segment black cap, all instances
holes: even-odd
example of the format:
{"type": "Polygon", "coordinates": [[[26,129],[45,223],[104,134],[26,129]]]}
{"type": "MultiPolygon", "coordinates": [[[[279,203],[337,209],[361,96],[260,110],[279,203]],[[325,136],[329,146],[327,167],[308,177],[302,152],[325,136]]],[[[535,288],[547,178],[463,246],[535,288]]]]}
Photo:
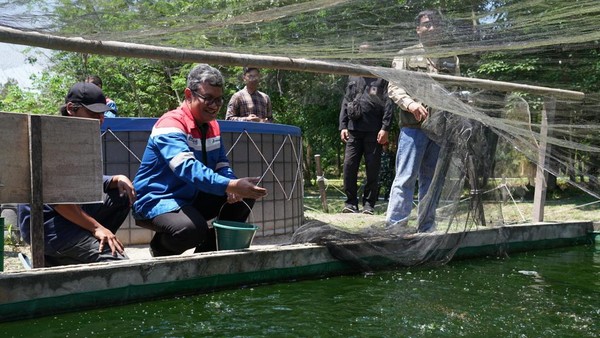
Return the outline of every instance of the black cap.
{"type": "Polygon", "coordinates": [[[106,105],[106,98],[100,88],[94,84],[90,83],[79,82],[72,86],[65,99],[65,103],[71,102],[80,104],[89,110],[96,113],[103,113],[106,111],[112,111],[112,108],[106,105]]]}
{"type": "Polygon", "coordinates": [[[255,67],[243,67],[243,73],[244,75],[253,70],[255,70],[260,73],[260,72],[259,68],[255,67]]]}

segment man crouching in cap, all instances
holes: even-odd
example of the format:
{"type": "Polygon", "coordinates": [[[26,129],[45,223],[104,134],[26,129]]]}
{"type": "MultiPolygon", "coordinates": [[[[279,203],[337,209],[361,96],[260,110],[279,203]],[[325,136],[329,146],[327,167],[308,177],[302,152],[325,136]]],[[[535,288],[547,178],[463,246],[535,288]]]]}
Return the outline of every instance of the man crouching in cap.
{"type": "MultiPolygon", "coordinates": [[[[88,204],[68,204],[44,205],[43,211],[44,217],[45,266],[52,266],[98,262],[127,259],[124,253],[124,247],[115,234],[127,216],[131,206],[135,199],[135,192],[131,181],[123,174],[113,176],[103,176],[103,185],[106,196],[104,203],[88,204]]],[[[76,83],[70,90],[60,111],[63,116],[98,119],[102,122],[104,118],[104,112],[112,109],[106,103],[106,99],[100,88],[90,83],[76,83]]],[[[24,241],[30,242],[30,205],[21,203],[18,207],[19,226],[24,241]]]]}

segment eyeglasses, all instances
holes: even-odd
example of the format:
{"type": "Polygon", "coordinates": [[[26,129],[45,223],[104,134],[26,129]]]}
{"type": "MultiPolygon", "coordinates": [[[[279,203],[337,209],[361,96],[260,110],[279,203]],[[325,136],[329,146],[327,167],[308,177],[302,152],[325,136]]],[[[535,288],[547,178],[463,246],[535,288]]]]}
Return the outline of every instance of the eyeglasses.
{"type": "Polygon", "coordinates": [[[198,92],[192,91],[193,95],[194,95],[201,99],[205,102],[205,104],[209,106],[214,104],[218,106],[221,106],[224,102],[223,97],[214,98],[210,98],[206,97],[198,92]]]}
{"type": "Polygon", "coordinates": [[[427,29],[432,29],[430,28],[434,27],[434,22],[430,21],[425,21],[427,22],[423,22],[419,24],[419,26],[427,29]]]}

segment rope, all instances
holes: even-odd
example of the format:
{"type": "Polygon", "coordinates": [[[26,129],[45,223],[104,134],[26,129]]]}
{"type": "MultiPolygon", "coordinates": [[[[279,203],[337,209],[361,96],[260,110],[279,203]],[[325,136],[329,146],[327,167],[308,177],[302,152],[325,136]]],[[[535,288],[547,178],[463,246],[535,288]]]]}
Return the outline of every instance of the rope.
{"type": "Polygon", "coordinates": [[[122,141],[114,134],[110,128],[106,128],[108,129],[103,133],[102,132],[101,137],[105,137],[104,136],[107,132],[111,134],[133,157],[135,157],[140,164],[141,162],[141,161],[139,157],[129,148],[128,148],[126,144],[122,141]]]}
{"type": "MultiPolygon", "coordinates": [[[[260,177],[259,182],[260,184],[268,172],[272,174],[283,193],[286,200],[291,200],[293,192],[294,192],[299,180],[299,176],[301,172],[301,152],[298,152],[290,134],[286,135],[282,143],[276,153],[270,161],[266,159],[261,150],[248,132],[245,129],[244,132],[240,133],[232,146],[227,153],[228,156],[241,139],[243,135],[246,135],[259,154],[263,161],[267,166],[267,167],[260,177]],[[273,165],[275,161],[283,150],[288,141],[291,146],[294,158],[297,163],[293,184],[290,190],[290,193],[286,192],[284,185],[274,172],[273,165]]],[[[104,138],[106,134],[109,133],[141,164],[141,159],[108,127],[100,136],[104,138]]]]}
{"type": "MultiPolygon", "coordinates": [[[[503,183],[496,187],[482,192],[483,195],[490,193],[496,190],[499,190],[503,188],[506,189],[506,190],[512,201],[514,206],[518,212],[523,222],[526,222],[527,220],[524,216],[517,204],[509,189],[507,184],[503,183]]],[[[455,206],[457,204],[465,202],[471,200],[472,198],[473,197],[469,196],[462,199],[461,199],[454,203],[444,206],[443,206],[438,209],[444,210],[451,207],[455,206]]],[[[416,203],[412,202],[416,205],[416,203]]]]}
{"type": "Polygon", "coordinates": [[[504,188],[508,194],[511,199],[513,203],[513,204],[521,217],[522,221],[526,223],[526,219],[521,211],[518,207],[517,204],[506,183],[503,183],[496,188],[494,189],[499,189],[504,188]]]}
{"type": "Polygon", "coordinates": [[[599,200],[597,201],[596,201],[588,203],[581,205],[576,205],[572,207],[563,209],[557,210],[551,213],[547,213],[546,215],[552,215],[575,209],[578,209],[583,207],[600,203],[600,200],[599,200]]]}
{"type": "MultiPolygon", "coordinates": [[[[317,176],[316,179],[316,183],[323,182],[325,183],[325,189],[326,191],[329,187],[329,181],[323,176],[317,176]]],[[[345,195],[345,192],[341,190],[334,185],[332,185],[332,187],[343,195],[345,195]]]]}
{"type": "Polygon", "coordinates": [[[282,143],[271,160],[267,160],[261,150],[246,129],[243,132],[239,134],[237,138],[227,153],[227,157],[231,153],[243,136],[246,135],[260,156],[267,167],[260,177],[258,184],[260,184],[269,171],[272,175],[284,194],[285,200],[290,200],[298,182],[301,168],[301,153],[297,151],[292,138],[290,134],[286,135],[282,143]],[[291,145],[294,157],[296,159],[297,163],[296,171],[292,187],[290,193],[286,192],[285,188],[282,183],[273,170],[273,164],[280,154],[289,140],[290,145],[291,145]]]}

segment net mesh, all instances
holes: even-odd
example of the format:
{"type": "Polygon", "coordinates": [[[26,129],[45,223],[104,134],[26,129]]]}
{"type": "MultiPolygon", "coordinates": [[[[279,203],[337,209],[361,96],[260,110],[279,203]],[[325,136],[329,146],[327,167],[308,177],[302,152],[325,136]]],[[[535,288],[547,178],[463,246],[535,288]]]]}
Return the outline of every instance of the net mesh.
{"type": "Polygon", "coordinates": [[[447,261],[452,252],[432,257],[431,249],[445,244],[415,233],[416,224],[423,222],[427,208],[438,201],[436,218],[437,232],[462,233],[480,227],[531,222],[531,216],[514,209],[514,200],[530,192],[537,166],[558,178],[561,184],[574,186],[595,200],[600,200],[600,112],[597,92],[600,88],[599,29],[600,3],[596,0],[560,1],[371,1],[338,0],[290,1],[16,1],[0,1],[0,25],[43,33],[105,41],[116,41],[211,51],[319,59],[353,65],[405,88],[414,98],[442,112],[424,128],[442,147],[431,189],[408,223],[409,227],[390,233],[381,221],[355,231],[318,222],[308,223],[296,232],[292,241],[327,244],[339,259],[353,261],[366,268],[370,263],[360,259],[370,250],[404,265],[447,261]],[[448,24],[442,44],[427,51],[428,57],[438,59],[458,55],[466,76],[583,92],[581,96],[553,92],[541,93],[522,88],[510,89],[440,80],[425,74],[396,71],[388,68],[399,50],[417,44],[414,15],[424,8],[440,8],[448,24]],[[385,240],[396,237],[407,238],[406,248],[389,250],[385,240]],[[356,53],[362,41],[372,44],[368,53],[356,53]],[[362,243],[349,251],[339,243],[362,243]],[[507,184],[515,177],[526,178],[525,183],[507,184]],[[383,67],[360,66],[369,63],[383,67]]]}
{"type": "MultiPolygon", "coordinates": [[[[1,0],[0,24],[10,27],[94,40],[130,42],[184,48],[286,56],[299,58],[347,60],[371,59],[375,58],[387,64],[399,50],[417,43],[414,18],[421,9],[440,9],[450,24],[445,41],[439,50],[451,55],[477,55],[483,52],[515,52],[515,61],[521,61],[528,56],[545,57],[546,66],[558,67],[563,55],[538,53],[556,50],[589,50],[600,37],[596,23],[600,8],[595,0],[581,0],[568,4],[561,1],[473,1],[463,4],[459,1],[440,6],[437,1],[411,1],[385,0],[374,2],[351,0],[279,1],[275,0],[257,1],[97,1],[81,0],[71,1],[1,0]],[[372,53],[357,56],[358,45],[366,40],[373,43],[372,53]]],[[[579,58],[586,57],[581,54],[572,56],[579,58]]]]}

